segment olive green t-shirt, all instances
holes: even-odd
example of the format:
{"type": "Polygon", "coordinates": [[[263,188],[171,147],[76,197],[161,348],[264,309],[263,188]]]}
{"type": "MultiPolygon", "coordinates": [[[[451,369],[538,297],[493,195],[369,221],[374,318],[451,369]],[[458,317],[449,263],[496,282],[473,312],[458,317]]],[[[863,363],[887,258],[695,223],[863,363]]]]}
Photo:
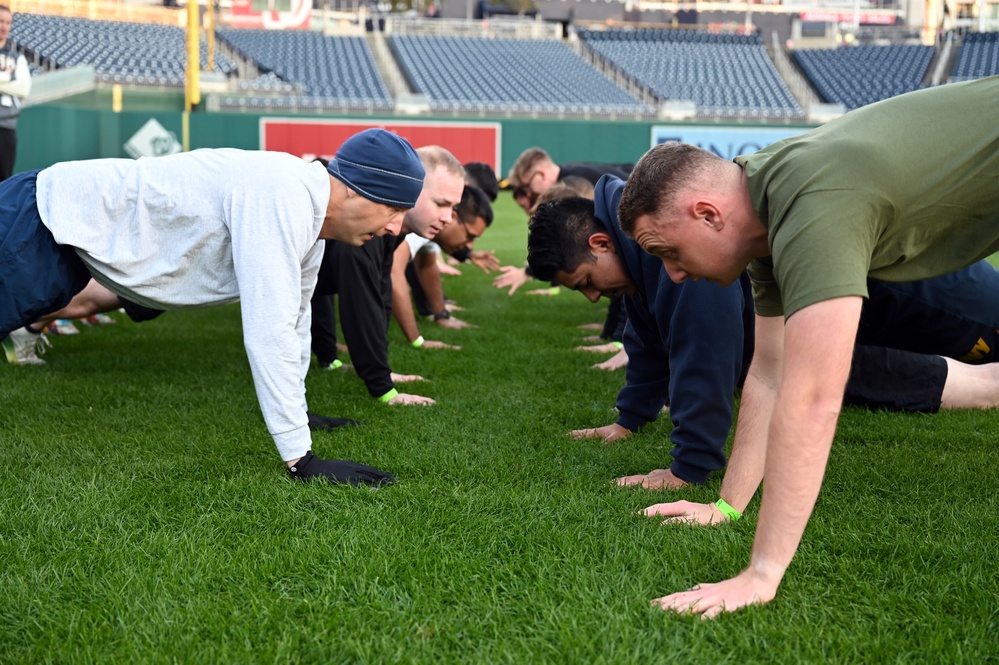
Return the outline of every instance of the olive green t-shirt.
{"type": "Polygon", "coordinates": [[[867,296],[867,277],[888,281],[915,281],[951,272],[983,258],[999,249],[999,76],[965,83],[952,84],[906,94],[858,109],[815,130],[776,143],[756,153],[734,159],[746,170],[752,204],[767,230],[771,256],[750,264],[757,312],[765,316],[789,316],[807,306],[840,296],[867,296]]]}

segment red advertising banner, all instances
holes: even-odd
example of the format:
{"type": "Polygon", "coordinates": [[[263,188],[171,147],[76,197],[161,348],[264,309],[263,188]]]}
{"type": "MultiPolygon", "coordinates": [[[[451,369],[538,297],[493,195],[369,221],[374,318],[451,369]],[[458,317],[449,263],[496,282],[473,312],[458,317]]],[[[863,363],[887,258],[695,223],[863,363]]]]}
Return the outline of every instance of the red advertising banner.
{"type": "Polygon", "coordinates": [[[498,173],[501,165],[501,124],[485,122],[432,122],[381,120],[362,121],[358,120],[260,118],[260,149],[286,152],[310,160],[318,157],[331,158],[346,139],[363,130],[376,127],[391,131],[405,138],[416,148],[427,145],[439,145],[447,149],[462,163],[483,162],[492,166],[498,173]]]}
{"type": "MultiPolygon", "coordinates": [[[[312,0],[290,0],[290,11],[277,11],[270,8],[263,10],[254,10],[252,0],[232,0],[231,11],[231,21],[232,27],[241,28],[272,29],[276,30],[287,29],[309,29],[312,7],[312,0]]],[[[273,7],[275,3],[271,2],[268,7],[273,7]]]]}

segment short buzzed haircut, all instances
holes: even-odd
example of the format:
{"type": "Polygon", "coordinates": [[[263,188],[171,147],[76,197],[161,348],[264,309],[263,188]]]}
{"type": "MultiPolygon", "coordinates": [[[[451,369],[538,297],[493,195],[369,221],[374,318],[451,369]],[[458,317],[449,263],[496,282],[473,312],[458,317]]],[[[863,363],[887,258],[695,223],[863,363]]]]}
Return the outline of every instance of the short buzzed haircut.
{"type": "Polygon", "coordinates": [[[495,202],[497,198],[499,190],[499,183],[494,169],[488,164],[481,162],[473,162],[464,164],[465,172],[465,180],[467,184],[476,186],[489,198],[490,202],[495,202]]]}
{"type": "Polygon", "coordinates": [[[618,210],[621,229],[630,236],[634,231],[634,226],[638,216],[655,215],[672,204],[678,194],[691,184],[706,166],[721,160],[717,155],[690,144],[675,142],[667,142],[654,147],[643,156],[631,173],[624,188],[618,210]]]}
{"type": "Polygon", "coordinates": [[[595,186],[591,182],[582,176],[570,175],[560,180],[560,184],[565,186],[576,192],[579,197],[594,199],[595,186]]]}
{"type": "Polygon", "coordinates": [[[545,203],[556,200],[579,197],[586,198],[591,198],[583,196],[569,185],[559,182],[546,189],[538,198],[536,203],[535,210],[545,203]]]}
{"type": "Polygon", "coordinates": [[[460,202],[454,207],[461,221],[465,223],[476,217],[482,218],[485,223],[486,227],[491,226],[494,216],[493,210],[490,202],[486,194],[480,189],[473,185],[465,184],[460,202]]]}
{"type": "Polygon", "coordinates": [[[592,263],[596,260],[589,246],[589,239],[594,233],[607,232],[596,217],[594,201],[580,197],[571,197],[550,201],[539,206],[531,218],[528,239],[528,262],[533,275],[539,280],[552,281],[558,272],[573,272],[584,262],[592,263]]]}
{"type": "Polygon", "coordinates": [[[452,153],[440,146],[434,145],[420,147],[416,151],[427,174],[433,173],[438,167],[442,167],[447,171],[463,179],[465,175],[465,170],[461,163],[456,159],[452,153]]]}
{"type": "Polygon", "coordinates": [[[522,152],[512,167],[509,174],[508,179],[512,187],[516,188],[522,185],[524,177],[531,169],[537,163],[544,160],[551,161],[548,153],[539,147],[531,147],[522,152]]]}

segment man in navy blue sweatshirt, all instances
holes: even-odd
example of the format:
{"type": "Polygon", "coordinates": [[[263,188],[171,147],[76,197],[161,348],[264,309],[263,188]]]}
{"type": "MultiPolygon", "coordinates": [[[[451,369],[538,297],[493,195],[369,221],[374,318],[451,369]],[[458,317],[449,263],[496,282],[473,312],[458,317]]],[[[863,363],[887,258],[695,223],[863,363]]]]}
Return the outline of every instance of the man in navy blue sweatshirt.
{"type": "MultiPolygon", "coordinates": [[[[629,322],[623,340],[630,359],[624,385],[617,398],[618,420],[609,426],[572,432],[574,437],[600,437],[607,442],[626,438],[656,418],[666,404],[674,426],[671,434],[673,463],[670,468],[618,479],[619,484],[672,489],[705,482],[710,473],[725,466],[724,445],[732,423],[732,397],[753,355],[754,309],[747,275],[726,287],[702,280],[672,283],[660,260],[646,253],[619,229],[617,208],[625,182],[608,176],[598,181],[594,202],[577,198],[547,203],[533,215],[529,237],[529,262],[535,274],[583,293],[592,301],[623,293],[629,322]]],[[[999,406],[999,365],[976,367],[964,363],[995,363],[999,358],[999,272],[983,262],[948,276],[905,284],[870,282],[870,297],[863,310],[846,402],[869,407],[910,411],[999,406]]]]}

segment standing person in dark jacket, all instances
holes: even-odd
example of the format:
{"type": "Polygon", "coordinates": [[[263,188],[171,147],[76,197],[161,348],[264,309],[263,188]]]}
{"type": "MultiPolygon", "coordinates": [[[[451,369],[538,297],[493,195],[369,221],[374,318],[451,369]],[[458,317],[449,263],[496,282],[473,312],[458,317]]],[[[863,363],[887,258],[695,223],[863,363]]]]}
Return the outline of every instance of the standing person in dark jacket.
{"type": "Polygon", "coordinates": [[[0,182],[12,176],[16,154],[16,126],[22,101],[30,94],[31,88],[30,71],[25,57],[16,50],[8,39],[12,24],[12,13],[8,6],[0,5],[0,182]]]}
{"type": "MultiPolygon", "coordinates": [[[[731,425],[730,390],[734,390],[732,350],[720,345],[735,346],[744,367],[752,358],[754,310],[744,275],[731,286],[706,289],[710,282],[690,280],[678,285],[669,280],[661,261],[644,252],[620,230],[616,212],[624,183],[612,177],[598,182],[595,203],[573,198],[539,208],[533,219],[529,239],[529,259],[534,270],[584,294],[592,300],[624,292],[629,318],[624,347],[634,356],[627,370],[627,384],[618,395],[619,419],[612,425],[573,432],[574,437],[600,437],[608,442],[625,438],[657,418],[662,405],[668,404],[675,425],[671,438],[674,444],[672,468],[619,479],[619,484],[659,489],[704,481],[709,472],[725,466],[724,443],[731,425]],[[718,290],[739,295],[730,301],[718,298],[718,290]],[[725,411],[705,403],[713,399],[726,407],[725,411]]],[[[982,408],[999,406],[999,310],[999,271],[982,261],[956,273],[920,282],[900,283],[869,282],[870,301],[864,306],[845,402],[866,407],[931,412],[944,408],[982,408]],[[965,363],[994,363],[978,367],[965,363]]]]}

